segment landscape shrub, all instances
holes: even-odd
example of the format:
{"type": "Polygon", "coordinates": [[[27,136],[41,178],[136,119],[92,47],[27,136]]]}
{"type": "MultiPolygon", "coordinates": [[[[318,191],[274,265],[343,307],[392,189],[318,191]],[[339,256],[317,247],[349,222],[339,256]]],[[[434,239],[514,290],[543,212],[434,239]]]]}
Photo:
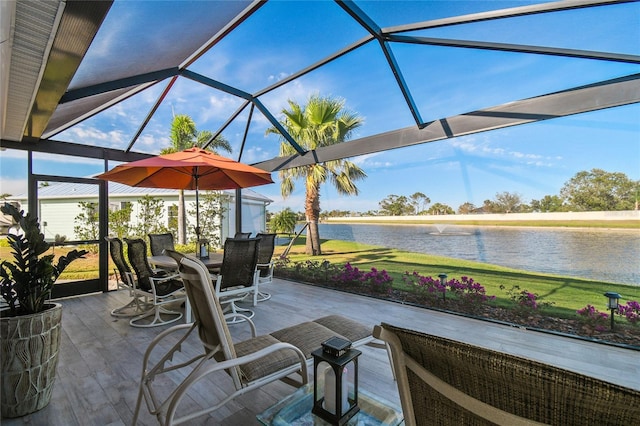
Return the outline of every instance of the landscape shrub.
{"type": "Polygon", "coordinates": [[[376,294],[384,294],[388,295],[392,289],[393,279],[385,270],[379,271],[373,266],[369,272],[364,272],[353,266],[347,262],[340,271],[331,278],[335,285],[341,287],[346,287],[365,288],[376,294]]]}
{"type": "MultiPolygon", "coordinates": [[[[364,294],[379,294],[390,299],[423,306],[443,309],[530,326],[564,331],[568,333],[593,337],[596,333],[608,332],[610,316],[606,313],[599,312],[591,304],[577,311],[573,319],[561,319],[547,316],[540,311],[554,303],[542,300],[534,293],[515,285],[508,290],[504,286],[500,286],[512,303],[510,307],[504,308],[489,304],[497,298],[486,294],[486,289],[472,278],[465,276],[444,281],[438,277],[426,276],[416,272],[404,272],[401,279],[407,289],[394,288],[393,278],[384,270],[380,271],[373,267],[367,273],[349,263],[339,266],[334,265],[326,260],[319,261],[309,260],[293,263],[287,258],[276,260],[275,276],[279,277],[341,289],[347,289],[364,294]]],[[[618,313],[634,326],[640,325],[640,304],[635,300],[619,306],[618,313]]],[[[626,341],[626,336],[628,328],[624,330],[620,341],[626,341]]],[[[633,342],[634,336],[630,335],[629,339],[633,342]]]]}
{"type": "MultiPolygon", "coordinates": [[[[517,284],[506,291],[509,298],[514,304],[514,309],[517,314],[523,317],[530,316],[541,308],[549,306],[553,304],[553,302],[546,302],[539,300],[539,295],[532,293],[525,289],[521,289],[517,284]]],[[[505,286],[501,285],[499,289],[506,290],[505,286]]]]}
{"type": "Polygon", "coordinates": [[[640,325],[640,303],[636,301],[630,301],[625,304],[619,305],[618,312],[620,315],[625,317],[628,322],[634,325],[640,325]]]}
{"type": "Polygon", "coordinates": [[[410,274],[407,270],[402,277],[403,282],[411,288],[416,294],[433,303],[441,305],[446,297],[446,284],[442,284],[441,279],[436,279],[431,276],[424,276],[415,271],[410,274]]]}
{"type": "Polygon", "coordinates": [[[487,296],[485,287],[471,278],[463,275],[460,280],[452,279],[446,283],[446,284],[455,295],[462,310],[472,313],[477,313],[486,302],[495,299],[495,296],[487,296]]]}
{"type": "Polygon", "coordinates": [[[592,305],[588,304],[588,305],[581,309],[577,311],[577,315],[578,314],[584,326],[585,331],[591,336],[595,331],[601,332],[607,330],[607,326],[609,318],[608,314],[600,312],[592,305]]]}

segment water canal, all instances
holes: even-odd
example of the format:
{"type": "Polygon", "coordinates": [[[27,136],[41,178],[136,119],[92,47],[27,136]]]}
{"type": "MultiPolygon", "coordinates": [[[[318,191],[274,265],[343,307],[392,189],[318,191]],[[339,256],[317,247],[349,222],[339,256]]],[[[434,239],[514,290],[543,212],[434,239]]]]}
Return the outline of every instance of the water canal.
{"type": "Polygon", "coordinates": [[[525,270],[591,279],[640,286],[640,230],[631,230],[505,227],[480,227],[453,225],[392,225],[370,224],[320,224],[321,239],[335,239],[356,242],[488,263],[525,270]]]}

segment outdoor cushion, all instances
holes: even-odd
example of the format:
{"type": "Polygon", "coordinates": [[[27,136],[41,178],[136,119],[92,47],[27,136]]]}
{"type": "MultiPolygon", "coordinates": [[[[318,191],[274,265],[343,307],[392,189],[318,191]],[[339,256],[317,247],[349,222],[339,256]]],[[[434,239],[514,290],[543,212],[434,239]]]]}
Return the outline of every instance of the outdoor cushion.
{"type": "Polygon", "coordinates": [[[311,352],[321,347],[321,343],[335,336],[351,341],[355,346],[367,343],[372,340],[371,329],[356,321],[340,315],[331,315],[273,332],[271,335],[280,341],[292,344],[301,350],[307,359],[311,358],[311,352]]]}
{"type": "MultiPolygon", "coordinates": [[[[240,370],[244,379],[248,381],[253,381],[262,378],[279,371],[292,365],[299,361],[297,356],[290,351],[280,350],[260,359],[241,365],[240,370]]],[[[235,352],[238,357],[254,353],[262,349],[279,342],[277,339],[269,335],[262,335],[251,339],[235,344],[235,352]]]]}
{"type": "MultiPolygon", "coordinates": [[[[321,347],[321,343],[336,335],[334,331],[314,322],[306,322],[271,333],[271,335],[282,342],[290,343],[301,350],[307,359],[311,357],[311,352],[321,347]]],[[[343,336],[337,336],[343,338],[343,336]]]]}
{"type": "Polygon", "coordinates": [[[339,335],[343,336],[348,340],[357,345],[362,340],[371,340],[372,333],[372,329],[356,321],[340,315],[331,315],[314,320],[314,322],[324,326],[339,335]]]}

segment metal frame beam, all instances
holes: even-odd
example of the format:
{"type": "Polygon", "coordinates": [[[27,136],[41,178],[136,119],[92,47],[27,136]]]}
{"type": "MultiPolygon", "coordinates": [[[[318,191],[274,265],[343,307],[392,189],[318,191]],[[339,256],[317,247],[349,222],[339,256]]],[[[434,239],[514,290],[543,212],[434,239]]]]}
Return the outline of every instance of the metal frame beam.
{"type": "Polygon", "coordinates": [[[19,142],[2,139],[0,142],[0,148],[5,149],[13,149],[23,151],[55,154],[94,159],[104,159],[112,161],[129,162],[151,157],[154,155],[135,152],[126,152],[122,150],[87,145],[53,140],[27,139],[19,142]]]}
{"type": "Polygon", "coordinates": [[[389,150],[442,140],[450,138],[534,122],[636,103],[640,103],[640,74],[633,75],[514,102],[434,121],[422,129],[410,127],[358,139],[335,145],[320,148],[302,155],[274,158],[253,165],[270,172],[291,168],[389,150]]]}
{"type": "Polygon", "coordinates": [[[336,0],[337,4],[350,16],[377,40],[399,88],[416,123],[419,128],[424,127],[424,123],[421,117],[414,99],[405,80],[400,67],[397,62],[390,47],[385,38],[380,27],[361,9],[352,0],[336,0]]]}
{"type": "Polygon", "coordinates": [[[614,53],[549,47],[504,43],[461,40],[393,35],[389,35],[385,38],[391,42],[452,47],[499,51],[503,51],[532,54],[536,54],[577,58],[586,59],[628,63],[640,64],[640,56],[636,55],[614,53]]]}
{"type": "Polygon", "coordinates": [[[64,93],[72,79],[101,24],[111,7],[113,0],[99,2],[88,2],[80,1],[64,3],[64,10],[61,15],[59,25],[54,31],[55,37],[52,42],[50,50],[43,60],[42,77],[31,105],[31,109],[23,133],[23,137],[41,137],[59,103],[59,99],[64,93]]]}
{"type": "Polygon", "coordinates": [[[410,24],[388,27],[382,29],[382,33],[394,33],[421,30],[456,25],[480,22],[499,19],[561,11],[584,8],[603,6],[634,2],[638,0],[563,0],[560,1],[496,10],[433,20],[410,24]]]}
{"type": "Polygon", "coordinates": [[[235,96],[252,102],[262,113],[267,119],[299,154],[303,154],[306,152],[293,138],[271,113],[262,103],[260,100],[249,93],[194,72],[187,70],[183,70],[181,73],[184,77],[235,96]]]}

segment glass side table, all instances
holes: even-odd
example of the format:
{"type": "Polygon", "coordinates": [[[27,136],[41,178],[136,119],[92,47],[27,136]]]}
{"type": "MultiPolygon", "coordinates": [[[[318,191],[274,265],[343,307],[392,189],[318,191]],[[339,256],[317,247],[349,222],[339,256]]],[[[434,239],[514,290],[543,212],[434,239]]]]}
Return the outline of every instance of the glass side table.
{"type": "MultiPolygon", "coordinates": [[[[300,388],[294,393],[257,416],[257,420],[263,425],[270,426],[282,426],[286,425],[305,426],[324,426],[329,424],[311,413],[313,402],[313,383],[300,388]]],[[[361,410],[346,424],[350,426],[398,426],[403,424],[403,417],[401,409],[395,405],[378,397],[360,389],[358,395],[358,404],[361,410]]]]}

